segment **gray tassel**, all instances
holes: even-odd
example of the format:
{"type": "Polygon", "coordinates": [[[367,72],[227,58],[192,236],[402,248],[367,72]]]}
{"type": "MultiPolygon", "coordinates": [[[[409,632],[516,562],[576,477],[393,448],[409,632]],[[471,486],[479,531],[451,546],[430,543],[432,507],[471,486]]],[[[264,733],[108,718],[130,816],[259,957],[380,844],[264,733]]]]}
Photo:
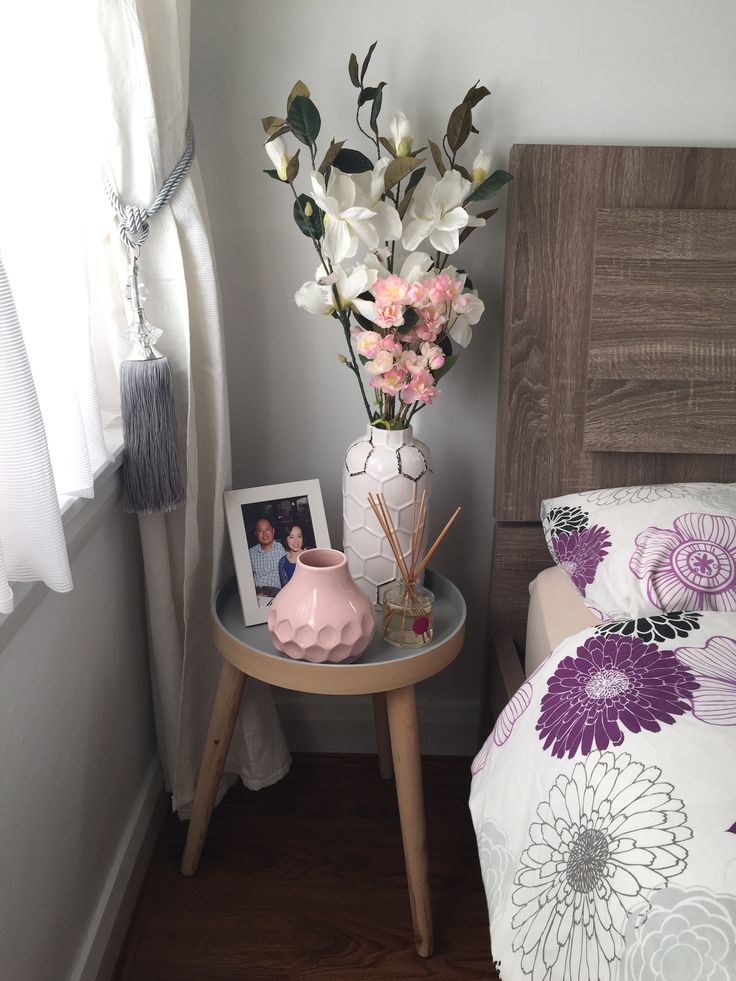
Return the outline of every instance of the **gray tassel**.
{"type": "Polygon", "coordinates": [[[127,511],[138,513],[169,512],[185,500],[185,492],[178,455],[176,413],[169,360],[157,351],[154,345],[162,332],[146,320],[143,311],[143,284],[139,281],[137,257],[134,257],[128,283],[128,297],[131,303],[133,318],[129,336],[133,344],[130,358],[121,362],[120,373],[121,405],[124,438],[123,475],[127,511]]]}
{"type": "Polygon", "coordinates": [[[168,512],[184,501],[185,495],[177,447],[177,426],[170,365],[167,357],[158,357],[148,360],[130,360],[121,362],[120,373],[121,399],[124,442],[123,473],[127,511],[139,513],[168,512]]]}

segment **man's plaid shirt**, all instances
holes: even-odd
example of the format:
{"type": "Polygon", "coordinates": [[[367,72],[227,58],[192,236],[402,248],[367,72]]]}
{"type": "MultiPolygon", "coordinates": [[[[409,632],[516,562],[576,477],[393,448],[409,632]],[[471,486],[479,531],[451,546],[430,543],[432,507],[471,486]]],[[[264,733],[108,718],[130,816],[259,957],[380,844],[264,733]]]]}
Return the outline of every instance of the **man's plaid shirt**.
{"type": "Polygon", "coordinates": [[[278,568],[280,559],[286,554],[286,550],[279,542],[274,540],[269,550],[265,551],[259,543],[248,550],[254,575],[256,589],[262,586],[280,589],[281,585],[278,568]]]}

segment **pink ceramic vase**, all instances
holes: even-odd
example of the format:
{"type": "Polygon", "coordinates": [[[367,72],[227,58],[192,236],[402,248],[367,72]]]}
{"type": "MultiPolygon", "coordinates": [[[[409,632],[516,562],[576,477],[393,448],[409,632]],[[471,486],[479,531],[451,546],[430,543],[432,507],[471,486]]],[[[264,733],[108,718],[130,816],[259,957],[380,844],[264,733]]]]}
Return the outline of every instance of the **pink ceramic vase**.
{"type": "Polygon", "coordinates": [[[274,648],[292,658],[318,663],[324,662],[345,663],[356,660],[366,649],[374,632],[375,616],[373,604],[350,576],[345,555],[337,550],[316,548],[299,554],[292,580],[279,592],[269,608],[268,627],[274,648]]]}

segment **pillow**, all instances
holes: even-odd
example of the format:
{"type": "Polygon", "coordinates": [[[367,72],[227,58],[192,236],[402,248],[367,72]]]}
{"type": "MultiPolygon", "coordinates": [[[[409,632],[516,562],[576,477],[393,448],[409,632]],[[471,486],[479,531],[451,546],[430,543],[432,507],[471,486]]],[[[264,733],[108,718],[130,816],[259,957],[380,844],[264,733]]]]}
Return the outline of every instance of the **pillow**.
{"type": "Polygon", "coordinates": [[[565,570],[589,607],[603,618],[621,619],[651,616],[663,611],[736,611],[736,484],[695,483],[639,486],[589,491],[543,501],[541,516],[548,546],[554,562],[565,570]]]}

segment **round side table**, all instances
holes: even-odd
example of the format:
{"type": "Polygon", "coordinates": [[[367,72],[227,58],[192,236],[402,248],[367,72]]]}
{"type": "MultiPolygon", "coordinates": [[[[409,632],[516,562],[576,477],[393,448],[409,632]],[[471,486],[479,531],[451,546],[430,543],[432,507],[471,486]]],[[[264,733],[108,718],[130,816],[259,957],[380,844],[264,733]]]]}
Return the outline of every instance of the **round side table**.
{"type": "Polygon", "coordinates": [[[220,589],[213,606],[214,640],[223,662],[199,774],[181,869],[184,875],[193,875],[197,869],[241,701],[246,675],[276,686],[302,692],[339,695],[372,694],[380,773],[387,780],[395,773],[402,836],[416,948],[420,956],[427,957],[433,953],[433,934],[429,888],[421,765],[414,686],[442,670],[458,656],[464,640],[466,608],[460,592],[446,577],[427,571],[425,585],[435,593],[434,636],[431,644],[415,649],[396,648],[383,642],[380,615],[372,642],[358,661],[350,664],[318,664],[293,660],[275,651],[265,625],[245,627],[235,579],[220,589]]]}

